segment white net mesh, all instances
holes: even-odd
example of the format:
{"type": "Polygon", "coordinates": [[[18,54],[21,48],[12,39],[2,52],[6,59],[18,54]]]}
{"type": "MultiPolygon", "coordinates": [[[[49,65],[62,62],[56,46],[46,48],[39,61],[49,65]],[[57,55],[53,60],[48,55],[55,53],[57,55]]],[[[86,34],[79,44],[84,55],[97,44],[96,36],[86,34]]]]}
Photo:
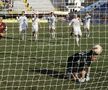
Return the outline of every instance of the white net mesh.
{"type": "Polygon", "coordinates": [[[108,88],[108,60],[107,62],[108,57],[107,52],[108,54],[108,29],[108,18],[107,13],[108,15],[108,4],[107,0],[105,0],[105,2],[101,0],[82,0],[82,2],[84,2],[80,8],[83,8],[81,12],[77,12],[77,10],[79,10],[79,6],[75,9],[75,5],[77,6],[80,1],[81,0],[76,0],[76,3],[72,0],[71,3],[68,3],[68,0],[33,0],[14,0],[8,3],[8,0],[1,0],[0,3],[0,16],[4,18],[5,19],[3,19],[7,26],[7,31],[5,37],[6,38],[0,36],[0,86],[0,90],[99,90],[107,90],[108,88]],[[102,53],[97,60],[98,61],[93,62],[91,66],[90,77],[90,81],[82,83],[77,83],[73,80],[69,80],[66,78],[66,74],[67,60],[69,56],[74,54],[77,52],[86,51],[90,49],[95,44],[99,44],[103,47],[103,51],[102,53]],[[68,25],[70,21],[69,20],[68,16],[70,16],[74,14],[72,13],[78,13],[79,16],[80,14],[81,20],[85,18],[84,17],[85,11],[90,13],[91,18],[90,31],[90,35],[88,38],[84,36],[84,27],[82,24],[81,28],[82,32],[82,36],[79,43],[79,48],[77,45],[75,40],[74,35],[70,36],[71,26],[68,25]],[[28,28],[27,33],[24,33],[26,36],[24,40],[21,39],[21,36],[19,32],[19,26],[18,22],[16,18],[20,14],[22,10],[26,11],[26,13],[28,20],[28,28]],[[31,18],[33,18],[32,12],[37,12],[38,9],[39,17],[39,29],[36,41],[34,36],[32,36],[32,29],[31,18]],[[48,19],[50,15],[49,14],[50,11],[54,11],[54,12],[56,16],[55,32],[55,36],[53,39],[53,35],[49,32],[48,19]],[[67,11],[71,12],[69,15],[67,11]],[[26,4],[29,3],[29,5],[26,4]]]}

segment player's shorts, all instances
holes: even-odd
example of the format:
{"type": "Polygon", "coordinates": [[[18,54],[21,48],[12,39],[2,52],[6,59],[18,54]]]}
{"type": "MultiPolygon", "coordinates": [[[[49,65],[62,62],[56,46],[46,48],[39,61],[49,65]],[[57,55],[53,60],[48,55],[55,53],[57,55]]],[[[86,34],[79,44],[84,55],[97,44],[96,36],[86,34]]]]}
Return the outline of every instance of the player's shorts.
{"type": "Polygon", "coordinates": [[[22,30],[20,33],[26,34],[27,33],[26,30],[22,30]]]}
{"type": "Polygon", "coordinates": [[[84,24],[84,29],[88,29],[89,31],[90,27],[90,24],[86,24],[85,26],[84,24]]]}
{"type": "Polygon", "coordinates": [[[32,26],[32,32],[38,32],[38,26],[32,26]]]}
{"type": "Polygon", "coordinates": [[[24,29],[20,28],[19,31],[21,33],[26,33],[27,31],[27,29],[24,29]]]}
{"type": "Polygon", "coordinates": [[[19,30],[20,32],[25,31],[27,31],[27,27],[23,27],[23,29],[20,25],[19,30]]]}
{"type": "Polygon", "coordinates": [[[74,35],[78,35],[82,36],[82,33],[80,28],[73,28],[73,31],[74,35]]]}

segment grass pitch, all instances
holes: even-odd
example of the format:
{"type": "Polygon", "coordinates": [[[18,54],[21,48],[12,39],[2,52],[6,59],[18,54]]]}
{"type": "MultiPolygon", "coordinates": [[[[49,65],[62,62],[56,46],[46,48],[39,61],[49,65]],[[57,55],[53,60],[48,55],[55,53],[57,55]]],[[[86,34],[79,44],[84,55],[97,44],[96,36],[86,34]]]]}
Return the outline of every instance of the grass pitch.
{"type": "Polygon", "coordinates": [[[48,29],[48,25],[46,24],[40,24],[39,35],[38,41],[34,41],[32,38],[31,27],[31,23],[29,23],[29,29],[27,33],[27,40],[23,41],[19,39],[18,27],[18,23],[7,23],[8,29],[6,38],[1,39],[0,42],[0,90],[107,90],[108,88],[108,54],[107,56],[108,50],[108,26],[106,25],[92,25],[91,28],[91,35],[89,38],[85,38],[83,35],[80,43],[80,47],[77,47],[73,37],[70,37],[69,28],[68,28],[66,23],[62,22],[58,22],[60,23],[57,23],[57,27],[56,31],[57,33],[55,41],[54,39],[49,39],[48,29]],[[64,78],[65,71],[66,67],[67,57],[77,52],[82,51],[89,50],[92,46],[93,45],[98,43],[103,46],[103,50],[104,50],[102,54],[97,61],[92,64],[91,75],[91,81],[80,84],[77,84],[64,78]]]}

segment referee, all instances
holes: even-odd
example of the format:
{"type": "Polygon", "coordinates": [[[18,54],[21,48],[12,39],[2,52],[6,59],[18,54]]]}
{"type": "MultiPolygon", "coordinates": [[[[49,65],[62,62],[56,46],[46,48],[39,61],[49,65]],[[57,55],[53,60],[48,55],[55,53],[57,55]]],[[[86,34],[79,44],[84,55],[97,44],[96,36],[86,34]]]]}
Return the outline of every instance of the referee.
{"type": "Polygon", "coordinates": [[[99,54],[101,54],[102,50],[102,47],[99,45],[94,45],[91,50],[87,51],[88,52],[83,52],[77,53],[69,57],[68,56],[67,66],[66,73],[68,78],[70,79],[74,78],[73,79],[78,82],[83,82],[91,80],[90,79],[89,74],[90,76],[90,66],[92,62],[96,60],[99,54]]]}

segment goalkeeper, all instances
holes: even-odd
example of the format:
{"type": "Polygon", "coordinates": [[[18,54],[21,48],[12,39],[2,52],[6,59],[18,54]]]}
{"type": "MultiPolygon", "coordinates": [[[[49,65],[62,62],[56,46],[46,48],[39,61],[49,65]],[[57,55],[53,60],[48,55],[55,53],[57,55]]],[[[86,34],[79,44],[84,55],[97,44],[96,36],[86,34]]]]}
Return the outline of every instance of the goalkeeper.
{"type": "Polygon", "coordinates": [[[92,47],[92,49],[87,52],[85,52],[77,53],[73,55],[68,58],[67,67],[66,73],[68,78],[71,79],[73,76],[73,79],[77,82],[83,82],[91,80],[90,79],[89,75],[90,77],[90,66],[92,62],[96,60],[99,54],[101,54],[102,50],[102,47],[100,45],[96,45],[92,47]]]}

